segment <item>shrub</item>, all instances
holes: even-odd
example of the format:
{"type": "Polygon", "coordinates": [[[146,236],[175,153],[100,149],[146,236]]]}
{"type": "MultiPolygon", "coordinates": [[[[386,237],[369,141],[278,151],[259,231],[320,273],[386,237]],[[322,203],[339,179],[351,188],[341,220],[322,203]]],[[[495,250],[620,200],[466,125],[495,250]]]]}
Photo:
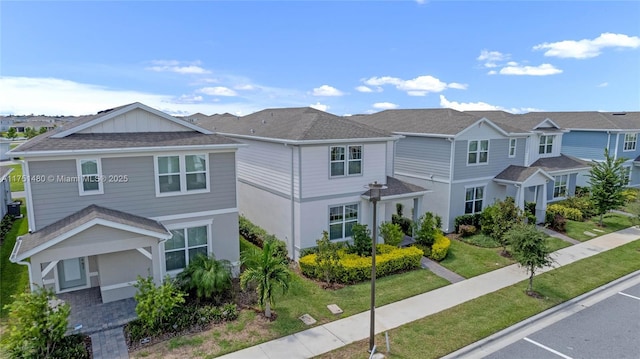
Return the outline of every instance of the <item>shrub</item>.
{"type": "Polygon", "coordinates": [[[137,281],[134,287],[138,290],[134,297],[137,303],[135,310],[145,330],[149,334],[153,334],[161,331],[163,326],[172,316],[176,308],[185,302],[184,295],[174,284],[173,280],[168,275],[160,286],[156,286],[152,277],[143,278],[139,275],[137,281]]]}
{"type": "Polygon", "coordinates": [[[434,243],[431,249],[431,252],[429,256],[432,260],[439,261],[443,260],[447,256],[449,248],[451,243],[449,238],[441,234],[437,235],[434,243]]]}
{"type": "Polygon", "coordinates": [[[583,221],[583,214],[579,209],[567,207],[559,204],[552,204],[547,207],[547,212],[549,212],[562,215],[564,218],[576,221],[583,221]]]}
{"type": "Polygon", "coordinates": [[[461,225],[470,225],[474,226],[478,230],[482,229],[481,228],[480,224],[482,215],[481,213],[477,213],[473,214],[467,214],[459,216],[454,219],[455,231],[457,233],[458,233],[460,224],[461,225]]]}
{"type": "Polygon", "coordinates": [[[212,255],[209,257],[201,254],[195,257],[182,272],[177,277],[177,282],[180,287],[186,290],[193,290],[198,298],[213,298],[215,303],[219,303],[224,295],[231,287],[232,282],[231,263],[227,260],[218,260],[212,255]]]}
{"type": "MultiPolygon", "coordinates": [[[[380,244],[377,249],[381,253],[376,256],[376,276],[381,277],[402,271],[418,268],[420,267],[420,261],[424,253],[420,249],[413,247],[403,248],[399,248],[384,244],[380,244]]],[[[340,258],[338,266],[335,269],[335,276],[338,282],[343,283],[354,283],[369,280],[371,276],[371,257],[361,257],[341,250],[338,251],[340,258]]],[[[316,254],[311,254],[301,258],[299,262],[302,273],[308,277],[318,279],[319,272],[315,258],[316,254]]]]}
{"type": "Polygon", "coordinates": [[[372,248],[372,242],[371,233],[367,226],[367,225],[358,224],[354,224],[352,228],[352,236],[353,244],[349,244],[348,249],[349,253],[357,254],[359,256],[366,256],[371,254],[372,248]]]}
{"type": "Polygon", "coordinates": [[[48,358],[52,356],[53,352],[60,349],[66,330],[70,308],[66,302],[55,307],[49,306],[49,301],[56,299],[53,291],[41,288],[31,292],[26,292],[13,296],[15,301],[8,305],[9,313],[9,324],[6,337],[1,342],[11,358],[48,358]]]}
{"type": "Polygon", "coordinates": [[[323,231],[323,235],[322,238],[316,241],[317,245],[317,250],[315,260],[318,272],[317,274],[321,279],[330,284],[335,282],[336,268],[339,263],[339,259],[338,251],[340,247],[329,239],[327,231],[323,231]]]}
{"type": "Polygon", "coordinates": [[[270,241],[273,245],[275,255],[281,256],[283,258],[288,258],[288,250],[285,242],[280,240],[275,236],[267,233],[264,229],[254,224],[245,217],[243,216],[239,216],[239,234],[250,242],[261,248],[264,246],[264,241],[270,241]]]}
{"type": "Polygon", "coordinates": [[[560,232],[564,232],[566,229],[566,219],[560,214],[547,211],[545,217],[545,225],[550,228],[556,231],[560,232]]]}
{"type": "Polygon", "coordinates": [[[458,230],[457,233],[461,235],[463,237],[467,237],[473,235],[477,233],[477,229],[476,226],[472,225],[463,224],[463,225],[458,226],[458,230]]]}
{"type": "Polygon", "coordinates": [[[581,211],[583,218],[589,218],[595,215],[596,209],[593,203],[588,196],[573,196],[561,201],[554,204],[562,205],[566,207],[573,208],[581,211]]]}
{"type": "Polygon", "coordinates": [[[380,234],[385,242],[383,243],[393,246],[399,246],[402,241],[404,234],[400,226],[400,225],[393,223],[389,222],[385,222],[380,225],[380,234]]]}
{"type": "Polygon", "coordinates": [[[427,247],[431,247],[435,240],[436,235],[441,234],[441,231],[437,224],[442,222],[441,221],[438,216],[434,216],[431,212],[427,212],[419,219],[418,229],[416,233],[415,239],[417,243],[427,247]]]}
{"type": "Polygon", "coordinates": [[[413,236],[413,226],[414,224],[412,220],[408,218],[406,218],[396,214],[392,214],[392,223],[395,224],[399,225],[403,233],[409,236],[413,236]]]}
{"type": "Polygon", "coordinates": [[[500,243],[505,251],[508,244],[503,235],[515,224],[524,222],[524,218],[522,214],[522,210],[516,206],[515,201],[513,197],[507,197],[504,201],[498,200],[493,204],[484,209],[482,213],[481,225],[483,233],[493,237],[500,243]]]}

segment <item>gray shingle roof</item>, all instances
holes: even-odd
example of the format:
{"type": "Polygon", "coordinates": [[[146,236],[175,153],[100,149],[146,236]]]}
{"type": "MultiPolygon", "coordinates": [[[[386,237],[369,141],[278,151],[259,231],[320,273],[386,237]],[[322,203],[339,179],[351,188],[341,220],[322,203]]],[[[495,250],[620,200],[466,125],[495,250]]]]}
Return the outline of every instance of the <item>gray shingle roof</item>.
{"type": "Polygon", "coordinates": [[[13,168],[8,166],[0,166],[0,181],[2,181],[7,174],[13,170],[13,168]]]}
{"type": "Polygon", "coordinates": [[[183,146],[204,145],[213,145],[236,144],[237,142],[229,138],[217,135],[205,134],[193,131],[187,132],[154,132],[132,133],[115,133],[73,134],[63,138],[51,138],[47,137],[35,138],[18,147],[15,151],[24,153],[45,151],[84,150],[107,149],[133,148],[183,146]]]}
{"type": "Polygon", "coordinates": [[[514,165],[510,165],[504,170],[500,173],[494,177],[495,179],[516,182],[520,183],[525,181],[541,169],[538,167],[527,167],[514,165]]]}
{"type": "Polygon", "coordinates": [[[410,109],[388,110],[368,115],[357,115],[349,117],[354,120],[390,132],[454,135],[460,132],[480,119],[482,117],[450,109],[444,108],[442,109],[410,109]]]}
{"type": "MultiPolygon", "coordinates": [[[[395,196],[416,193],[428,191],[424,188],[392,177],[387,176],[385,184],[386,188],[380,191],[380,196],[383,197],[395,196]]],[[[368,190],[361,194],[368,197],[370,196],[370,190],[368,190]]]]}
{"type": "Polygon", "coordinates": [[[613,112],[582,111],[584,112],[533,112],[521,115],[522,118],[536,118],[540,119],[549,118],[562,127],[567,129],[618,130],[640,130],[640,112],[621,112],[617,113],[613,112]]]}
{"type": "Polygon", "coordinates": [[[308,107],[303,108],[285,108],[267,109],[242,117],[238,117],[231,115],[212,115],[209,119],[200,121],[199,126],[220,133],[298,141],[344,139],[358,139],[390,137],[390,133],[361,124],[348,118],[341,117],[308,107]]]}
{"type": "Polygon", "coordinates": [[[43,228],[36,232],[19,237],[18,251],[13,254],[18,259],[21,255],[46,243],[84,224],[96,219],[100,219],[120,224],[129,226],[143,230],[157,233],[159,237],[163,237],[170,236],[170,232],[159,222],[143,217],[95,205],[91,205],[79,211],[55,222],[43,228]]]}
{"type": "Polygon", "coordinates": [[[554,157],[545,158],[541,158],[534,162],[531,166],[534,167],[538,167],[543,169],[547,172],[553,172],[566,170],[573,169],[587,169],[591,167],[589,162],[567,155],[561,154],[560,156],[554,157]]]}

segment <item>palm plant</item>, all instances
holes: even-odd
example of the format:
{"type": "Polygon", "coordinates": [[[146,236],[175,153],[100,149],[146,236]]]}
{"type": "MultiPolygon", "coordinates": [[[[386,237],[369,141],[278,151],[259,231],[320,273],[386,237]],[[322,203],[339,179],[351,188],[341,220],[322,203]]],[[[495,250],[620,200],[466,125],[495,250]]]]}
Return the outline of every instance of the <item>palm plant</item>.
{"type": "Polygon", "coordinates": [[[265,317],[272,318],[271,306],[275,304],[274,292],[279,286],[283,294],[288,291],[291,278],[286,259],[276,254],[274,242],[269,241],[265,241],[262,250],[255,247],[242,253],[241,260],[246,269],[242,274],[240,278],[241,288],[246,289],[248,284],[255,284],[260,308],[265,310],[265,317]]]}
{"type": "Polygon", "coordinates": [[[195,290],[196,294],[198,298],[214,298],[217,303],[218,298],[231,288],[232,281],[231,266],[229,260],[216,260],[214,255],[206,256],[201,254],[197,256],[191,261],[184,271],[179,274],[178,279],[182,287],[188,290],[195,290]]]}

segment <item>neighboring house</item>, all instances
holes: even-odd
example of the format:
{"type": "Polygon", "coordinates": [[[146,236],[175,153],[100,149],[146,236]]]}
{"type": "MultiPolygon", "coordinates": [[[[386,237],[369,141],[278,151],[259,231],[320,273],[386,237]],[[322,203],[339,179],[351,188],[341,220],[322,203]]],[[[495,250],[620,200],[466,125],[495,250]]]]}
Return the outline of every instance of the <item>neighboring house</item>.
{"type": "Polygon", "coordinates": [[[350,240],[352,224],[360,223],[372,226],[372,209],[367,192],[367,184],[375,182],[386,184],[379,206],[378,223],[391,219],[397,201],[407,199],[420,208],[425,189],[392,178],[394,142],[400,137],[361,124],[351,120],[311,108],[281,108],[264,110],[242,117],[225,114],[212,116],[207,120],[202,120],[199,125],[226,136],[231,137],[250,145],[238,151],[238,187],[240,212],[253,222],[286,242],[291,257],[297,259],[301,249],[315,246],[323,231],[327,231],[331,240],[350,240]]]}
{"type": "Polygon", "coordinates": [[[0,221],[7,214],[8,210],[8,205],[13,202],[12,199],[10,187],[10,181],[8,177],[13,169],[7,166],[0,166],[0,221]]]}
{"type": "Polygon", "coordinates": [[[7,154],[10,149],[10,144],[12,143],[9,139],[0,138],[0,161],[4,161],[10,159],[10,156],[7,154]]]}
{"type": "Polygon", "coordinates": [[[23,157],[23,174],[31,180],[25,183],[29,233],[19,238],[10,257],[11,262],[28,265],[31,285],[51,287],[58,293],[99,286],[103,303],[133,296],[136,290],[132,285],[138,276],[152,276],[157,284],[164,276],[177,274],[197,255],[214,253],[218,259],[226,259],[237,265],[239,257],[238,228],[238,213],[236,200],[236,152],[241,144],[139,103],[135,103],[78,118],[68,125],[36,137],[11,151],[13,156],[23,157]]]}
{"type": "Polygon", "coordinates": [[[0,132],[4,132],[8,131],[12,124],[13,124],[13,120],[10,118],[0,116],[0,132]]]}
{"type": "Polygon", "coordinates": [[[585,165],[581,162],[560,154],[563,130],[551,121],[544,119],[528,122],[518,121],[507,113],[499,111],[488,112],[484,114],[459,112],[451,109],[418,109],[414,110],[388,110],[369,115],[360,115],[351,117],[357,121],[404,137],[396,143],[394,173],[395,177],[430,190],[419,213],[432,212],[442,217],[444,232],[454,231],[454,219],[460,215],[478,213],[496,200],[512,196],[523,210],[526,202],[536,202],[536,220],[544,222],[544,212],[549,201],[559,197],[575,192],[575,183],[567,179],[554,190],[553,181],[556,174],[560,180],[570,177],[585,165]],[[558,168],[568,164],[571,168],[558,168]]]}
{"type": "MultiPolygon", "coordinates": [[[[640,134],[640,112],[550,112],[530,113],[521,116],[525,118],[533,116],[543,116],[549,118],[570,132],[563,134],[562,153],[576,157],[586,161],[604,161],[604,148],[609,150],[610,157],[619,158],[626,158],[624,165],[627,171],[628,185],[634,187],[640,186],[640,146],[638,142],[640,134]]],[[[576,181],[579,186],[588,186],[588,170],[581,173],[576,181]]]]}

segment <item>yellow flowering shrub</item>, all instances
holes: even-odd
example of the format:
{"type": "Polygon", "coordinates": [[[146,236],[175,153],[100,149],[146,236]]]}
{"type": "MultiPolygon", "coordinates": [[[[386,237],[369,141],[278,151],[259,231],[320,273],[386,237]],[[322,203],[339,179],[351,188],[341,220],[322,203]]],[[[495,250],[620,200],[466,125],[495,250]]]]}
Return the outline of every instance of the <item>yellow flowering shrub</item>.
{"type": "Polygon", "coordinates": [[[439,261],[443,260],[447,255],[449,248],[451,244],[450,239],[442,234],[437,234],[435,240],[435,241],[432,247],[430,257],[432,260],[439,261]]]}

